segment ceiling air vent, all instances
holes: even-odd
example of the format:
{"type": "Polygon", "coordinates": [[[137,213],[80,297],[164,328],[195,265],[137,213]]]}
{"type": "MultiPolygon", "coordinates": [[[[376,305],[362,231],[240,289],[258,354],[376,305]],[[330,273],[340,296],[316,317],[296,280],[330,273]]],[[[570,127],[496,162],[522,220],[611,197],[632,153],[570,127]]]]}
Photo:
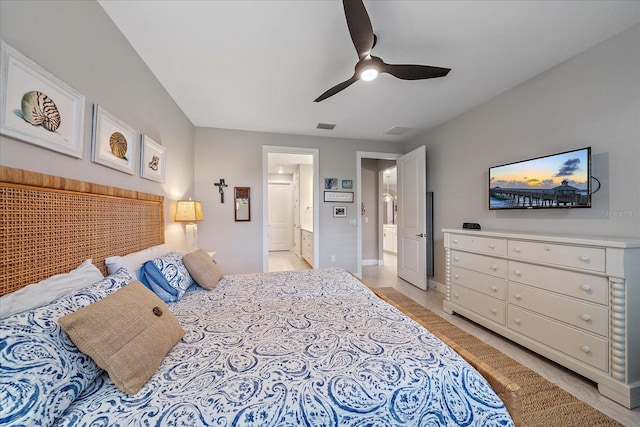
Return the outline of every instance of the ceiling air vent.
{"type": "Polygon", "coordinates": [[[318,123],[317,126],[318,129],[331,130],[333,130],[334,129],[336,125],[335,124],[323,123],[318,123]]]}
{"type": "Polygon", "coordinates": [[[413,129],[412,127],[407,127],[395,126],[385,132],[385,134],[393,135],[397,135],[398,136],[403,134],[413,129]]]}

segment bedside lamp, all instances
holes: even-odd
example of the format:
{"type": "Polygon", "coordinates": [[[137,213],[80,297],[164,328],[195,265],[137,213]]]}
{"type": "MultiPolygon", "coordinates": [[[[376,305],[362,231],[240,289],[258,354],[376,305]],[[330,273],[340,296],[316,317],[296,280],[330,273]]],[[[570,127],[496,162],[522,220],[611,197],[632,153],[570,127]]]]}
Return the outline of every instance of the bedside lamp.
{"type": "Polygon", "coordinates": [[[197,239],[197,225],[194,221],[203,221],[203,216],[201,202],[192,200],[181,200],[177,202],[175,221],[180,222],[188,222],[185,226],[186,238],[186,246],[188,252],[197,249],[198,244],[197,239]]]}

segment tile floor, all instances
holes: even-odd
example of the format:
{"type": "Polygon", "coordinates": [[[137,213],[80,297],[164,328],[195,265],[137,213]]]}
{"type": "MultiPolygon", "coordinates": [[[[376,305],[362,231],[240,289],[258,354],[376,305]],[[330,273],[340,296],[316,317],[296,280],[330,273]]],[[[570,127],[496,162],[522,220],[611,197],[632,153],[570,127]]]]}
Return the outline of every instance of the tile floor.
{"type": "Polygon", "coordinates": [[[280,271],[287,271],[298,270],[311,269],[310,265],[303,259],[297,257],[292,251],[274,251],[269,253],[269,259],[268,264],[269,268],[269,272],[280,271]]]}

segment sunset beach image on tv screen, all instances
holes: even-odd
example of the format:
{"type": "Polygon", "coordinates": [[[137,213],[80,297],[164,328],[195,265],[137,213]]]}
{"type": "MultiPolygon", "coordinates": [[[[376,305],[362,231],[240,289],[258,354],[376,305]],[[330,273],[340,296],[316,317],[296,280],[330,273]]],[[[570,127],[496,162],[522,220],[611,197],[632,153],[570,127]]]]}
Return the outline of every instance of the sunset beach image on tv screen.
{"type": "Polygon", "coordinates": [[[489,168],[489,209],[520,209],[590,207],[590,148],[576,150],[489,168]]]}

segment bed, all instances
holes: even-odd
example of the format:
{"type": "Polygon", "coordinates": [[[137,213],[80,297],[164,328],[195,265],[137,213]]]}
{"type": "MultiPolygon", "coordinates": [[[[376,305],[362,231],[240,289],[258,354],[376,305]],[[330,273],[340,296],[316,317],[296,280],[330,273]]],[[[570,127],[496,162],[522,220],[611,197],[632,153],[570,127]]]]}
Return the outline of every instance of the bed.
{"type": "MultiPolygon", "coordinates": [[[[212,290],[188,283],[177,301],[158,306],[169,310],[184,332],[138,392],[127,394],[86,355],[79,351],[58,326],[59,318],[83,307],[94,306],[136,282],[136,274],[123,268],[106,278],[43,306],[3,319],[0,351],[4,360],[1,367],[0,422],[11,424],[40,411],[50,419],[41,425],[71,426],[80,425],[136,426],[141,425],[291,426],[304,425],[457,425],[508,426],[518,422],[519,406],[513,384],[466,353],[456,351],[397,308],[385,302],[349,272],[339,269],[224,276],[212,290]],[[73,363],[62,364],[76,370],[64,387],[53,380],[37,394],[18,381],[16,372],[33,361],[33,340],[13,338],[34,325],[57,335],[65,348],[73,353],[73,363]]],[[[13,240],[11,248],[3,247],[1,292],[5,295],[53,274],[62,273],[91,257],[103,274],[107,273],[104,259],[163,244],[163,201],[161,197],[88,185],[35,173],[0,167],[2,206],[13,206],[1,212],[2,242],[13,240]],[[26,227],[24,215],[33,215],[33,205],[23,214],[15,200],[34,198],[37,209],[45,209],[49,199],[56,200],[62,195],[73,205],[78,198],[94,200],[101,217],[98,227],[122,225],[121,206],[105,209],[101,202],[143,205],[142,224],[132,225],[132,229],[157,224],[132,242],[111,243],[108,231],[98,247],[70,242],[76,252],[61,264],[52,258],[26,277],[24,262],[38,246],[31,236],[21,243],[16,228],[26,227]]],[[[52,215],[52,228],[61,221],[52,215]]],[[[89,229],[86,240],[95,241],[89,229]]],[[[38,268],[37,256],[29,261],[38,268]]],[[[58,244],[64,245],[64,238],[57,236],[58,244]]],[[[39,372],[48,372],[45,364],[39,372]]]]}

